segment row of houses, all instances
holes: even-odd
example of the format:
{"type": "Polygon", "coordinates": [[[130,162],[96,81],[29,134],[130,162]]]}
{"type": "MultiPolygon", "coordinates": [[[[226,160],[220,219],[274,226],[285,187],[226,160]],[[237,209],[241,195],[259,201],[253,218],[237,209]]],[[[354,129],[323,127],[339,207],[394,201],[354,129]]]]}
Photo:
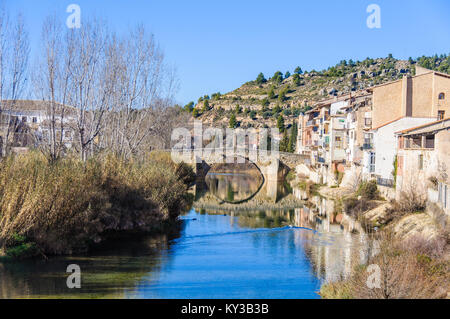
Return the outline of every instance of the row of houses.
{"type": "Polygon", "coordinates": [[[376,86],[316,103],[311,110],[299,116],[297,148],[297,153],[309,155],[310,163],[303,170],[314,182],[331,185],[341,184],[342,186],[353,183],[359,179],[376,179],[380,189],[387,198],[398,197],[401,192],[413,187],[417,191],[429,193],[429,199],[439,203],[446,211],[450,212],[450,92],[450,75],[422,68],[417,66],[415,76],[405,76],[400,80],[376,86]]]}

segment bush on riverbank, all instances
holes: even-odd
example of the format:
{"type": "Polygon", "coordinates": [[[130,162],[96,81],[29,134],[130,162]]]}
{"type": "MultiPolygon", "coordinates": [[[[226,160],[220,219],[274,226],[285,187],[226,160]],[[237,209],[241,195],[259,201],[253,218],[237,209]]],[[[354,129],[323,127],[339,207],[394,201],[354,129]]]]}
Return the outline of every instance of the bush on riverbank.
{"type": "Polygon", "coordinates": [[[28,154],[7,158],[0,162],[0,247],[13,257],[19,257],[21,249],[36,247],[35,251],[44,254],[68,254],[78,251],[85,251],[93,244],[105,240],[106,234],[122,231],[149,231],[161,229],[162,225],[175,219],[188,204],[187,185],[192,179],[193,171],[184,164],[177,165],[171,161],[169,154],[152,154],[144,160],[125,160],[110,154],[91,159],[84,163],[75,158],[65,158],[53,164],[49,163],[42,154],[32,152],[28,154]]]}
{"type": "Polygon", "coordinates": [[[417,236],[405,241],[398,240],[389,235],[385,235],[380,240],[380,247],[378,253],[372,257],[363,265],[355,265],[348,279],[322,286],[320,294],[323,298],[330,299],[397,299],[446,298],[450,282],[448,274],[450,263],[445,258],[445,252],[446,238],[439,238],[432,240],[426,240],[417,236]],[[379,273],[378,286],[376,280],[379,273]]]}
{"type": "Polygon", "coordinates": [[[372,180],[373,181],[364,181],[359,184],[356,193],[349,197],[343,199],[342,203],[344,211],[355,219],[360,220],[361,216],[363,213],[376,207],[378,204],[373,201],[379,198],[379,192],[377,186],[376,181],[372,180]]]}

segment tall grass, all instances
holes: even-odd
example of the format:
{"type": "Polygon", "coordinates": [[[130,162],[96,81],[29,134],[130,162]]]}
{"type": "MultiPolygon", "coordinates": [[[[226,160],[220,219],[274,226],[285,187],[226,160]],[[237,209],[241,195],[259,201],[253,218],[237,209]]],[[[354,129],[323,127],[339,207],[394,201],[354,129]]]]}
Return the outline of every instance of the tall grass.
{"type": "Polygon", "coordinates": [[[0,246],[5,250],[17,246],[17,237],[24,238],[44,254],[63,254],[86,250],[93,244],[102,241],[108,233],[119,231],[151,231],[159,228],[165,223],[176,218],[188,204],[187,185],[192,179],[193,171],[185,165],[175,165],[166,154],[148,155],[145,160],[125,160],[110,154],[91,159],[84,163],[75,158],[65,158],[53,164],[49,163],[41,153],[32,152],[28,154],[7,158],[0,162],[0,246]]]}
{"type": "Polygon", "coordinates": [[[424,299],[447,298],[450,281],[449,272],[450,264],[444,253],[448,248],[446,235],[432,240],[427,240],[419,236],[413,237],[406,241],[401,241],[388,233],[384,233],[379,240],[379,252],[374,256],[370,257],[367,263],[363,265],[355,264],[348,279],[326,284],[321,287],[320,295],[324,298],[330,299],[424,299]],[[368,270],[368,265],[378,265],[379,286],[368,285],[369,277],[375,273],[368,270]]]}

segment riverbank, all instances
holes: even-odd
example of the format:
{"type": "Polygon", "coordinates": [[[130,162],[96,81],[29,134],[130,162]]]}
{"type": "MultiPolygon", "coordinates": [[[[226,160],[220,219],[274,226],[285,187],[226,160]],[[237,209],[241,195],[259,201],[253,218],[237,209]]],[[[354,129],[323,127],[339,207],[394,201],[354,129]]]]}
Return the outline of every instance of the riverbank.
{"type": "Polygon", "coordinates": [[[326,283],[321,287],[320,294],[323,298],[333,299],[372,298],[449,298],[450,271],[450,258],[449,233],[448,226],[437,219],[438,214],[430,212],[433,208],[427,203],[411,194],[402,194],[398,201],[387,201],[379,197],[375,182],[372,186],[361,184],[356,191],[348,188],[339,188],[321,187],[318,192],[323,196],[336,202],[334,206],[344,214],[340,225],[359,223],[359,230],[372,234],[371,239],[380,248],[374,253],[365,264],[353,264],[350,276],[344,280],[326,283]],[[368,284],[369,275],[373,274],[373,264],[379,271],[379,285],[368,284]]]}
{"type": "Polygon", "coordinates": [[[142,160],[132,158],[126,160],[110,154],[95,157],[85,162],[70,156],[51,164],[41,153],[32,152],[27,154],[6,158],[0,162],[0,245],[4,256],[11,258],[23,258],[86,252],[92,247],[119,233],[150,233],[160,231],[176,220],[180,213],[186,210],[193,200],[186,190],[195,177],[192,170],[184,164],[179,165],[172,162],[169,155],[157,153],[151,153],[142,160]]]}

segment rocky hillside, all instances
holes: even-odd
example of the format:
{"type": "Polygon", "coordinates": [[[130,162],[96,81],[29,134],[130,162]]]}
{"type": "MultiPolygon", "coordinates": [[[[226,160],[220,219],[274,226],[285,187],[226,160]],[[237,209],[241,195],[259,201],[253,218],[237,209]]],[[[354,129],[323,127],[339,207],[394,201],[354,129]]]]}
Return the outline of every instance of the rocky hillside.
{"type": "Polygon", "coordinates": [[[213,125],[217,127],[250,127],[275,126],[281,115],[288,126],[299,113],[310,108],[315,102],[399,79],[404,75],[414,75],[416,65],[450,74],[450,56],[445,55],[404,60],[397,60],[390,55],[386,58],[372,59],[368,58],[363,61],[343,60],[338,64],[321,71],[302,71],[299,66],[291,72],[277,72],[268,79],[261,72],[255,80],[246,83],[235,90],[225,94],[216,93],[199,98],[196,104],[192,102],[184,107],[193,111],[193,116],[201,119],[204,123],[213,125]]]}

